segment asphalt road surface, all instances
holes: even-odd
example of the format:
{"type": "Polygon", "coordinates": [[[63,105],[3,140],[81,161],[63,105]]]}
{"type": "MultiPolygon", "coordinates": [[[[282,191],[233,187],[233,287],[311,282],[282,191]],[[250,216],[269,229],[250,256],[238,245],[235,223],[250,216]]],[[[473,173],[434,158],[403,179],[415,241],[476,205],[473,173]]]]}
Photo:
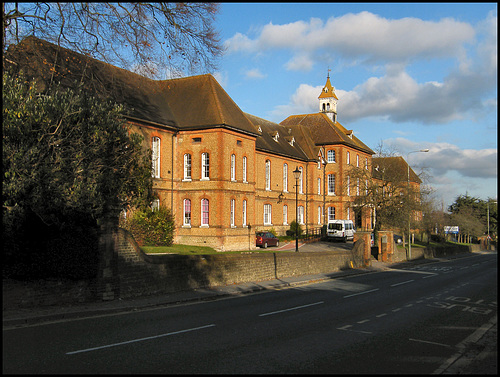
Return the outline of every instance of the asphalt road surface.
{"type": "Polygon", "coordinates": [[[3,373],[426,373],[456,373],[457,360],[467,364],[467,353],[484,334],[497,323],[497,252],[477,254],[458,259],[339,278],[321,283],[227,299],[83,319],[63,321],[3,331],[3,373]]]}

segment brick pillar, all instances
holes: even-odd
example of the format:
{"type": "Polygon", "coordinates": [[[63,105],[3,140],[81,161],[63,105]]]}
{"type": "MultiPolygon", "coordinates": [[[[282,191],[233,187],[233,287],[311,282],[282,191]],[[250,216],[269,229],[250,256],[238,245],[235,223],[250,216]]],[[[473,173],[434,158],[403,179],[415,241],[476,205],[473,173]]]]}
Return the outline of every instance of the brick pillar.
{"type": "Polygon", "coordinates": [[[357,232],[355,233],[354,234],[354,240],[355,244],[358,240],[359,241],[364,243],[363,254],[364,265],[366,266],[370,266],[371,264],[371,232],[357,232]]]}
{"type": "Polygon", "coordinates": [[[378,248],[379,246],[379,256],[378,260],[385,262],[392,262],[392,255],[394,250],[393,247],[393,231],[379,231],[378,248]]]}
{"type": "Polygon", "coordinates": [[[119,285],[118,262],[118,256],[115,250],[115,246],[117,239],[118,217],[110,216],[102,220],[100,227],[99,248],[99,258],[100,256],[97,290],[97,295],[105,301],[112,300],[119,297],[119,285]]]}

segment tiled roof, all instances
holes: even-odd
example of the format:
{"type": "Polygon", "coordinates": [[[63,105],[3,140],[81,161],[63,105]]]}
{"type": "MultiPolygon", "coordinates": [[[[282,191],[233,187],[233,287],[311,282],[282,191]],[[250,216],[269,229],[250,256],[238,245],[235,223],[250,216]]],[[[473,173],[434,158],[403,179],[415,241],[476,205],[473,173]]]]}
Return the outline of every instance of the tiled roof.
{"type": "Polygon", "coordinates": [[[98,96],[110,99],[125,106],[129,116],[138,120],[181,129],[192,129],[225,127],[256,136],[258,132],[253,125],[229,96],[210,74],[163,81],[149,79],[140,75],[97,60],[34,37],[28,37],[18,44],[10,46],[3,63],[17,70],[23,70],[28,77],[37,79],[43,91],[45,84],[54,79],[66,87],[75,87],[77,82],[84,82],[84,89],[98,96]]]}
{"type": "Polygon", "coordinates": [[[22,70],[27,77],[36,79],[42,92],[51,80],[59,81],[65,87],[75,88],[76,84],[81,82],[86,90],[97,96],[107,98],[124,105],[131,117],[168,126],[174,126],[176,122],[174,116],[164,98],[159,82],[150,79],[61,47],[35,37],[28,37],[18,44],[9,46],[3,62],[17,71],[22,70]]]}
{"type": "Polygon", "coordinates": [[[325,113],[312,113],[314,114],[293,115],[280,122],[281,125],[288,127],[295,125],[301,125],[308,129],[312,138],[316,146],[325,145],[330,145],[343,144],[359,150],[369,154],[374,154],[374,152],[349,131],[344,128],[339,122],[333,123],[325,113]],[[351,133],[352,137],[347,136],[351,133]]]}
{"type": "MultiPolygon", "coordinates": [[[[408,165],[404,158],[400,156],[393,157],[372,157],[372,177],[376,179],[383,179],[381,170],[380,169],[381,166],[388,168],[392,171],[390,176],[394,176],[395,174],[400,177],[402,181],[407,180],[408,174],[408,165]]],[[[409,177],[411,182],[421,184],[422,181],[410,166],[409,177]]]]}
{"type": "Polygon", "coordinates": [[[183,130],[220,127],[224,127],[247,133],[255,136],[259,135],[257,129],[220,85],[213,76],[209,74],[169,80],[165,80],[160,83],[161,88],[166,101],[175,115],[178,127],[183,130]]]}
{"type": "Polygon", "coordinates": [[[256,140],[256,149],[262,151],[269,153],[296,158],[300,160],[306,160],[309,158],[303,149],[303,144],[298,139],[297,135],[294,134],[291,129],[284,127],[279,124],[269,121],[247,113],[244,113],[247,117],[254,125],[256,129],[260,126],[262,133],[260,133],[256,140]],[[296,142],[291,145],[292,136],[296,142]],[[279,137],[275,137],[278,133],[279,137]]]}

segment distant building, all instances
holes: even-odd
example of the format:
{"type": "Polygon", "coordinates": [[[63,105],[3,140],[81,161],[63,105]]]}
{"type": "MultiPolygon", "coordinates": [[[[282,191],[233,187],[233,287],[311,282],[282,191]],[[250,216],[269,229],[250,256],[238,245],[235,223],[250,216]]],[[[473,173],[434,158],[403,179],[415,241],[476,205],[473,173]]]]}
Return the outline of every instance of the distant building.
{"type": "Polygon", "coordinates": [[[275,229],[278,234],[284,234],[296,217],[304,230],[318,229],[332,219],[353,219],[358,227],[370,229],[372,213],[356,209],[352,204],[353,197],[359,193],[359,183],[350,180],[349,167],[371,170],[373,151],[337,121],[337,96],[328,76],[325,86],[318,98],[320,113],[289,116],[279,124],[243,112],[210,74],[169,80],[152,80],[30,36],[16,46],[9,47],[5,60],[44,84],[54,79],[71,88],[81,81],[89,92],[124,104],[128,110],[127,118],[132,131],[144,135],[146,148],[152,151],[154,187],[159,199],[153,206],[170,208],[175,216],[175,243],[210,246],[220,251],[255,248],[255,231],[275,229]],[[301,178],[297,181],[298,201],[295,200],[295,180],[292,172],[296,169],[301,170],[301,178]]]}

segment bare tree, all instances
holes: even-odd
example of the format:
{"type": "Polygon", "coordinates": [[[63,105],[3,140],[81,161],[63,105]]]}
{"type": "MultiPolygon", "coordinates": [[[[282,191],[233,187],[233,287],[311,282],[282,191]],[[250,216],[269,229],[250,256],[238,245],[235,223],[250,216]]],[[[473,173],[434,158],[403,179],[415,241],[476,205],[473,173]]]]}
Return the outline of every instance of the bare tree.
{"type": "Polygon", "coordinates": [[[137,72],[152,78],[169,78],[206,71],[211,72],[217,68],[217,60],[223,52],[218,33],[212,25],[220,6],[216,3],[54,3],[3,3],[3,36],[4,50],[12,43],[17,43],[25,37],[31,35],[120,67],[137,72]]]}

